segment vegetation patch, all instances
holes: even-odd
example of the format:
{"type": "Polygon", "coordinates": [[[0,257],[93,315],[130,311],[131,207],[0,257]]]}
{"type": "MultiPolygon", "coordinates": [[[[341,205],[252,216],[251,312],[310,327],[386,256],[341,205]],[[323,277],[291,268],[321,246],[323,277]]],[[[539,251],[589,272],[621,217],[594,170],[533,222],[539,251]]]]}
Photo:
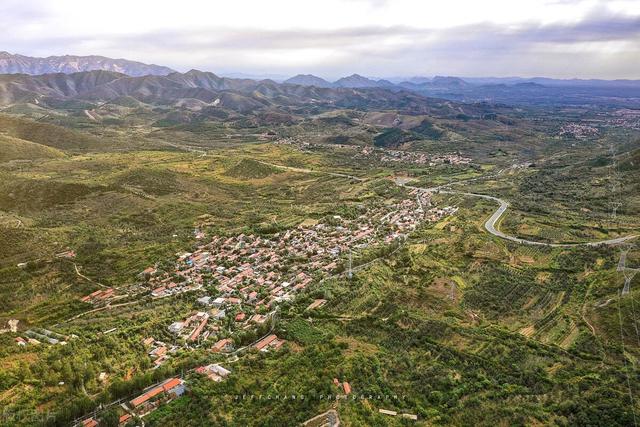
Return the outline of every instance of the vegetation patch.
{"type": "Polygon", "coordinates": [[[265,178],[275,174],[281,173],[281,170],[252,159],[243,159],[224,172],[224,175],[244,180],[257,179],[265,178]]]}

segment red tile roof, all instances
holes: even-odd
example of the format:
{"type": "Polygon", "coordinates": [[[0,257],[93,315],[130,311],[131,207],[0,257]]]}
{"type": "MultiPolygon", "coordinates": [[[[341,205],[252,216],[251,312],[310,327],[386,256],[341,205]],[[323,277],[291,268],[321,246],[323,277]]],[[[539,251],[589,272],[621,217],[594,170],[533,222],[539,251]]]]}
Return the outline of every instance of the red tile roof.
{"type": "Polygon", "coordinates": [[[163,383],[162,387],[166,393],[167,392],[171,390],[181,384],[181,380],[178,378],[173,378],[163,383]]]}
{"type": "Polygon", "coordinates": [[[132,400],[130,402],[133,407],[136,407],[144,403],[154,397],[160,394],[164,391],[162,386],[159,386],[152,389],[132,400]]]}
{"type": "Polygon", "coordinates": [[[254,344],[256,349],[261,350],[267,346],[272,342],[278,338],[275,334],[271,334],[258,342],[258,343],[254,344]]]}
{"type": "Polygon", "coordinates": [[[351,393],[351,387],[349,383],[348,382],[344,382],[343,385],[344,391],[347,395],[351,393]]]}
{"type": "Polygon", "coordinates": [[[232,344],[232,340],[228,338],[220,340],[213,345],[212,350],[214,352],[219,352],[223,349],[228,345],[232,344]]]}

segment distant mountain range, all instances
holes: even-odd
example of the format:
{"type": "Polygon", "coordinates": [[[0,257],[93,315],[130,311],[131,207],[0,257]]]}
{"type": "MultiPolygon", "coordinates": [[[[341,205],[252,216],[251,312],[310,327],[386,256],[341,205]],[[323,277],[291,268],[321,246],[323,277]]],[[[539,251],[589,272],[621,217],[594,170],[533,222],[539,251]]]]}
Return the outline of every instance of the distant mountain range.
{"type": "Polygon", "coordinates": [[[335,82],[331,82],[316,76],[309,74],[300,74],[284,81],[285,84],[294,84],[306,86],[311,86],[327,88],[372,88],[376,87],[387,88],[393,88],[395,85],[389,81],[385,80],[375,80],[356,74],[341,78],[335,82]]]}
{"type": "Polygon", "coordinates": [[[112,71],[132,76],[155,75],[167,75],[175,71],[167,67],[137,62],[124,59],[115,59],[99,56],[75,56],[69,55],[40,58],[0,52],[0,74],[22,74],[37,75],[53,73],[71,73],[96,70],[112,71]]]}
{"type": "MultiPolygon", "coordinates": [[[[253,109],[265,103],[264,98],[279,95],[291,100],[291,96],[302,96],[293,104],[299,104],[304,97],[310,95],[309,102],[322,102],[335,96],[344,100],[354,93],[335,91],[339,89],[376,89],[394,93],[411,93],[427,97],[434,97],[468,103],[481,102],[529,105],[571,105],[588,103],[636,108],[640,108],[640,80],[596,80],[506,77],[502,78],[484,78],[443,76],[377,79],[355,74],[331,82],[312,74],[300,74],[286,80],[281,84],[269,79],[220,77],[214,74],[193,70],[182,75],[167,67],[120,59],[114,59],[98,56],[56,56],[37,58],[0,52],[0,74],[24,74],[36,76],[32,79],[0,76],[0,103],[10,103],[29,98],[81,96],[85,99],[106,99],[119,96],[132,96],[138,99],[168,100],[183,99],[207,103],[219,96],[219,91],[233,91],[237,100],[242,98],[241,109],[253,109]],[[67,79],[64,74],[74,76],[67,79]],[[318,96],[314,99],[311,92],[318,96]]],[[[386,97],[398,100],[398,95],[377,93],[373,99],[370,91],[359,102],[368,102],[375,98],[377,103],[386,97]]],[[[228,103],[232,96],[223,94],[228,103]]]]}
{"type": "MultiPolygon", "coordinates": [[[[418,114],[455,115],[460,113],[462,107],[451,105],[449,101],[431,99],[407,90],[389,90],[377,87],[357,88],[334,87],[330,88],[279,83],[269,80],[236,79],[218,76],[212,73],[194,70],[184,73],[175,72],[164,76],[130,76],[110,71],[96,70],[69,74],[58,73],[33,76],[21,74],[10,74],[0,75],[0,105],[30,105],[39,107],[56,106],[63,100],[65,105],[81,105],[85,102],[135,105],[139,103],[179,108],[194,111],[210,111],[212,115],[224,111],[246,114],[265,112],[270,110],[297,114],[306,111],[319,111],[338,108],[395,109],[418,114]]],[[[479,115],[485,112],[483,108],[467,106],[468,114],[479,115]]]]}

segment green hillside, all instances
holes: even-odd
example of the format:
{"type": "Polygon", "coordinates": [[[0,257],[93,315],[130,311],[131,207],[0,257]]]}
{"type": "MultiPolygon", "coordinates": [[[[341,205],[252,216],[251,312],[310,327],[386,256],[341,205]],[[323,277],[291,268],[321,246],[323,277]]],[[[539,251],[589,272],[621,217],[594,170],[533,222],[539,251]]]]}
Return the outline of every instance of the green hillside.
{"type": "Polygon", "coordinates": [[[64,153],[57,149],[40,144],[6,135],[0,134],[0,162],[6,162],[12,160],[29,160],[45,158],[59,158],[64,157],[64,153]]]}

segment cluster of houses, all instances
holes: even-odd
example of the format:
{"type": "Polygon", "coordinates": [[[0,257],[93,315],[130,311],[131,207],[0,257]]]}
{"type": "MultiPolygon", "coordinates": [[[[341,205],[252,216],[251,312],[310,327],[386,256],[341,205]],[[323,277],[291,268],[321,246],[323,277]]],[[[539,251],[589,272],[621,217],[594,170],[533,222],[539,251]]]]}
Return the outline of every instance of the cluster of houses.
{"type": "Polygon", "coordinates": [[[373,158],[381,162],[390,163],[399,163],[419,165],[430,166],[434,166],[438,164],[452,164],[456,165],[469,164],[473,161],[471,158],[463,156],[457,153],[446,154],[436,155],[438,154],[430,155],[423,152],[396,150],[392,150],[367,146],[360,151],[359,156],[367,158],[373,158]]]}
{"type": "Polygon", "coordinates": [[[71,337],[65,336],[49,330],[41,328],[35,328],[25,331],[24,338],[20,336],[16,337],[15,340],[16,344],[20,346],[33,345],[37,345],[43,342],[53,345],[66,345],[68,340],[71,338],[77,338],[74,334],[71,337]]]}
{"type": "Polygon", "coordinates": [[[81,302],[89,303],[95,305],[100,305],[106,303],[114,297],[114,291],[111,287],[103,290],[98,290],[92,293],[81,298],[81,302]]]}
{"type": "Polygon", "coordinates": [[[161,298],[197,290],[202,287],[202,280],[194,282],[189,270],[183,271],[177,269],[173,272],[160,274],[156,267],[149,267],[140,273],[139,277],[146,281],[148,285],[152,287],[151,296],[154,298],[161,298]]]}
{"type": "Polygon", "coordinates": [[[576,139],[585,139],[599,136],[599,130],[595,127],[583,124],[575,123],[570,123],[562,126],[557,134],[562,137],[566,137],[576,139]]]}
{"type": "Polygon", "coordinates": [[[211,317],[209,313],[203,311],[199,311],[183,320],[172,323],[168,328],[171,333],[183,339],[189,343],[196,343],[200,340],[206,340],[211,333],[218,330],[217,326],[205,329],[211,317]]]}
{"type": "Polygon", "coordinates": [[[334,378],[333,380],[334,386],[340,390],[342,394],[347,395],[348,395],[352,393],[352,389],[350,383],[346,381],[341,382],[338,378],[334,378]]]}
{"type": "Polygon", "coordinates": [[[609,125],[631,129],[640,130],[640,110],[628,109],[619,109],[612,113],[613,118],[609,118],[604,122],[609,125]]]}
{"type": "Polygon", "coordinates": [[[172,354],[175,354],[178,349],[178,347],[174,345],[169,345],[161,341],[156,340],[152,337],[146,337],[142,342],[145,347],[150,358],[153,360],[154,368],[156,368],[160,366],[170,358],[172,354]]]}
{"type": "Polygon", "coordinates": [[[393,204],[370,207],[353,219],[346,219],[339,216],[311,225],[303,225],[275,235],[269,238],[244,234],[228,237],[214,236],[211,241],[198,247],[195,251],[179,254],[175,267],[170,271],[160,271],[153,266],[140,273],[146,278],[153,297],[158,297],[215,286],[218,295],[197,300],[203,305],[220,308],[225,305],[240,305],[253,307],[251,311],[269,310],[275,303],[290,299],[298,291],[307,287],[316,276],[329,274],[335,271],[343,261],[343,257],[351,250],[387,243],[403,238],[425,220],[432,221],[454,212],[454,208],[431,208],[430,193],[412,189],[412,197],[393,204]]]}
{"type": "MultiPolygon", "coordinates": [[[[320,222],[307,223],[269,237],[242,234],[228,237],[214,236],[209,242],[199,245],[193,252],[179,253],[175,267],[169,271],[162,271],[155,267],[150,267],[141,273],[154,298],[192,290],[207,289],[207,294],[196,299],[202,310],[169,324],[167,329],[187,346],[193,347],[209,340],[218,339],[211,351],[223,352],[233,350],[233,341],[219,340],[220,330],[228,330],[230,321],[234,330],[241,330],[265,323],[277,304],[291,299],[313,281],[336,272],[344,262],[345,255],[352,250],[386,244],[404,238],[422,222],[433,221],[456,212],[454,207],[431,207],[431,193],[413,188],[409,197],[394,203],[361,207],[358,217],[348,219],[337,215],[320,222]]],[[[164,346],[155,347],[156,353],[150,355],[156,364],[161,364],[168,356],[162,353],[164,346]]],[[[278,349],[283,341],[276,339],[264,345],[266,349],[278,349]]],[[[309,309],[321,307],[327,301],[316,301],[309,309]]]]}

